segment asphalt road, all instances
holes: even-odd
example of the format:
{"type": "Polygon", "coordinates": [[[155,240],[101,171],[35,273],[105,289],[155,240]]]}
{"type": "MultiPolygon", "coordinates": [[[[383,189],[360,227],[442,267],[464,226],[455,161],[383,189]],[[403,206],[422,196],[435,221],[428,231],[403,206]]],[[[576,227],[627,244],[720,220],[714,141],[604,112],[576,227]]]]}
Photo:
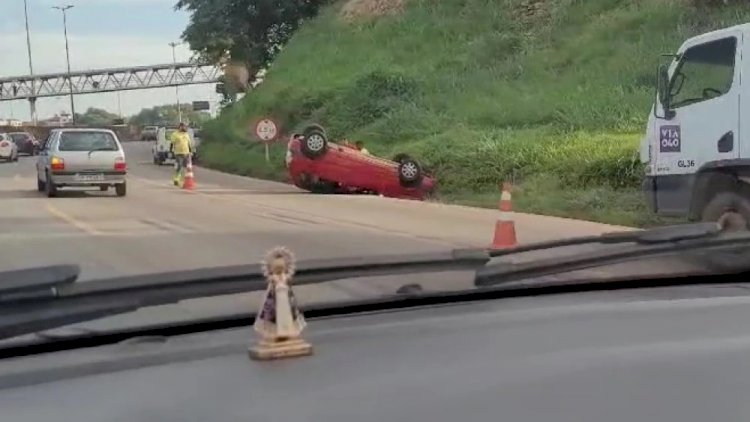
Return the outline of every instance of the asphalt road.
{"type": "MultiPolygon", "coordinates": [[[[497,211],[367,196],[317,195],[307,193],[285,184],[241,177],[200,168],[195,171],[196,191],[183,191],[171,185],[171,167],[151,164],[149,143],[126,143],[126,151],[129,168],[128,195],[121,199],[112,192],[62,190],[58,198],[47,198],[36,190],[35,157],[22,156],[18,163],[0,163],[0,242],[3,246],[0,261],[0,270],[58,263],[78,263],[83,269],[83,279],[257,262],[268,248],[279,244],[291,248],[300,259],[434,251],[458,247],[488,245],[492,238],[497,211]]],[[[516,228],[520,243],[618,230],[617,227],[565,219],[516,214],[516,228]]]]}
{"type": "MultiPolygon", "coordinates": [[[[0,271],[51,264],[74,263],[82,267],[81,282],[100,278],[259,262],[269,248],[279,245],[287,246],[301,259],[445,251],[457,247],[487,247],[492,239],[498,211],[434,203],[399,200],[370,196],[318,195],[303,192],[287,184],[251,179],[196,167],[196,191],[185,191],[171,185],[171,167],[152,165],[149,143],[134,142],[125,144],[129,170],[128,195],[121,199],[112,192],[62,190],[57,198],[47,198],[36,190],[35,157],[22,156],[18,163],[0,163],[0,271]]],[[[358,283],[337,282],[299,287],[300,302],[342,300],[389,293],[406,283],[428,283],[430,288],[457,289],[471,287],[471,277],[454,274],[445,277],[371,278],[358,283]]],[[[520,243],[602,233],[625,228],[573,220],[516,213],[514,218],[520,243]]],[[[131,325],[144,320],[183,318],[188,314],[210,314],[251,306],[257,295],[251,294],[250,304],[246,295],[183,302],[171,310],[160,308],[157,315],[148,308],[119,320],[131,325]]]]}

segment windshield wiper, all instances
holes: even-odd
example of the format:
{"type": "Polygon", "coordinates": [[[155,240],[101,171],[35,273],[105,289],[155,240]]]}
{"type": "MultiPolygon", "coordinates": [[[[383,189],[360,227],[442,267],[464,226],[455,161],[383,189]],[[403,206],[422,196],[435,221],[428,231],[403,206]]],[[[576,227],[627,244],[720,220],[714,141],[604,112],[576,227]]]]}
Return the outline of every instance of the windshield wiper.
{"type": "Polygon", "coordinates": [[[4,272],[0,273],[0,306],[4,302],[12,301],[25,298],[56,297],[58,289],[66,285],[70,285],[76,281],[80,273],[80,267],[73,265],[55,265],[28,269],[24,269],[4,272]]]}
{"type": "Polygon", "coordinates": [[[100,147],[88,151],[88,156],[90,157],[93,152],[102,151],[114,151],[116,150],[111,147],[100,147]]]}
{"type": "MultiPolygon", "coordinates": [[[[538,251],[566,246],[589,244],[633,244],[628,247],[607,250],[589,251],[577,254],[539,259],[526,263],[510,263],[506,262],[492,263],[476,271],[474,285],[481,286],[507,285],[515,281],[593,268],[626,261],[690,251],[750,245],[750,233],[741,233],[731,234],[723,232],[720,226],[714,222],[661,227],[643,231],[614,233],[535,244],[504,251],[493,251],[490,256],[498,257],[514,253],[538,251]]],[[[750,266],[744,258],[725,265],[738,270],[744,270],[750,266]]]]}
{"type": "Polygon", "coordinates": [[[137,309],[136,302],[123,302],[114,305],[110,303],[80,303],[73,306],[49,306],[36,309],[31,313],[24,309],[19,312],[17,308],[19,303],[42,301],[58,297],[59,289],[72,285],[77,279],[80,273],[80,268],[75,265],[56,265],[43,267],[10,271],[0,273],[0,338],[13,337],[46,329],[99,318],[116,312],[120,313],[127,312],[137,309]]]}
{"type": "MultiPolygon", "coordinates": [[[[193,270],[138,276],[132,276],[80,283],[67,282],[64,286],[59,280],[45,280],[55,285],[54,293],[0,298],[0,340],[38,331],[51,329],[77,322],[133,311],[143,307],[175,303],[182,300],[265,290],[267,285],[260,265],[246,265],[211,269],[193,270]],[[50,310],[54,310],[54,318],[49,317],[50,310]]],[[[312,284],[335,280],[376,276],[448,271],[473,270],[489,261],[490,257],[485,250],[456,250],[448,253],[317,260],[298,263],[294,279],[295,285],[312,284]]],[[[47,284],[37,283],[35,288],[26,292],[39,292],[38,286],[47,284]]]]}
{"type": "MultiPolygon", "coordinates": [[[[513,249],[488,251],[484,249],[455,250],[447,253],[299,261],[294,278],[294,285],[312,284],[337,280],[390,275],[470,270],[474,272],[476,286],[493,288],[510,286],[513,281],[601,266],[613,262],[693,249],[745,245],[750,245],[750,234],[734,236],[724,234],[716,223],[664,227],[650,230],[613,233],[519,246],[513,249]],[[633,243],[628,247],[540,259],[525,263],[489,262],[494,258],[510,255],[585,244],[606,244],[615,245],[633,243]]],[[[90,319],[127,312],[143,307],[174,303],[184,300],[265,290],[266,284],[260,265],[237,266],[124,277],[80,283],[55,284],[54,294],[0,297],[0,339],[63,326],[72,323],[64,318],[47,318],[43,312],[53,308],[69,317],[83,321],[85,312],[100,311],[90,307],[94,304],[101,304],[105,314],[97,314],[90,319]],[[18,318],[25,318],[26,331],[19,329],[18,318]],[[39,322],[34,315],[41,315],[39,322]]],[[[432,294],[409,288],[407,293],[379,300],[393,300],[432,294]]],[[[25,293],[41,291],[37,287],[25,293]]]]}

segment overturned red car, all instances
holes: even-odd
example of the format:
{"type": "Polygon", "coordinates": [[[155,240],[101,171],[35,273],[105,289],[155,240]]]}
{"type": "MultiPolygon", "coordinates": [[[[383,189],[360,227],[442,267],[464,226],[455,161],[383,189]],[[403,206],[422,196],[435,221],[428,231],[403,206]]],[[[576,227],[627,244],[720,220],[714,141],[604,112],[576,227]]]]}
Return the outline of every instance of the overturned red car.
{"type": "Polygon", "coordinates": [[[287,146],[286,163],[292,182],[299,188],[317,193],[355,193],[376,194],[388,197],[423,200],[435,190],[435,180],[424,172],[419,163],[403,153],[393,160],[376,157],[348,143],[338,144],[330,141],[324,129],[316,124],[306,128],[302,134],[293,134],[287,146]]]}

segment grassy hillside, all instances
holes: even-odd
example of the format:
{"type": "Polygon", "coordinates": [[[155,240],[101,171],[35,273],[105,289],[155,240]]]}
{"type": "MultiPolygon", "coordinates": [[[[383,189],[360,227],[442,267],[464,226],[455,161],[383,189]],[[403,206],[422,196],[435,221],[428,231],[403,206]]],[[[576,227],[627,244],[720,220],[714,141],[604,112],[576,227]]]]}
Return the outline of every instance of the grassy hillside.
{"type": "Polygon", "coordinates": [[[288,132],[310,121],[324,124],[334,136],[363,140],[371,152],[387,156],[404,151],[420,159],[439,178],[441,199],[494,207],[498,198],[497,185],[501,180],[514,179],[519,187],[514,204],[519,210],[634,225],[660,223],[646,212],[636,186],[642,173],[636,152],[652,98],[654,73],[661,53],[674,51],[685,37],[750,19],[750,8],[725,7],[697,10],[689,0],[407,0],[402,11],[384,17],[341,18],[342,3],[331,5],[298,32],[270,69],[264,83],[206,127],[204,158],[211,166],[243,174],[283,179],[283,144],[272,150],[273,165],[265,165],[262,149],[249,141],[248,130],[254,117],[272,115],[288,132]]]}

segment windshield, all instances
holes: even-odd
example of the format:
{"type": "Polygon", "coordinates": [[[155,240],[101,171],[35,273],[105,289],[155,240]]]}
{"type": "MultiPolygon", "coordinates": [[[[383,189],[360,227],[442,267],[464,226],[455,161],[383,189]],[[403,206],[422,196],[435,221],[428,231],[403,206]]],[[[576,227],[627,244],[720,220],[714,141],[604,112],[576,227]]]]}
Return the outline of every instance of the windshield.
{"type": "Polygon", "coordinates": [[[58,151],[81,151],[102,150],[117,151],[118,147],[114,138],[111,134],[103,132],[63,132],[60,136],[58,151]]]}
{"type": "MultiPolygon", "coordinates": [[[[448,0],[232,1],[186,0],[152,1],[71,1],[68,10],[51,9],[52,1],[0,1],[0,14],[8,23],[0,50],[0,132],[19,132],[0,151],[0,271],[73,263],[82,269],[76,285],[104,279],[259,264],[271,247],[287,246],[299,261],[450,252],[457,248],[507,249],[534,243],[708,221],[741,231],[750,228],[750,179],[746,93],[750,8],[733,2],[690,1],[682,8],[679,1],[448,0]],[[24,3],[28,3],[29,46],[26,41],[24,3]],[[193,136],[171,138],[181,125],[193,136]],[[670,59],[672,73],[656,70],[670,59]],[[19,141],[29,133],[37,142],[19,141]]],[[[412,282],[443,292],[472,286],[452,276],[398,275],[347,283],[299,287],[305,303],[342,302],[389,295],[412,282]]],[[[217,309],[253,311],[262,293],[253,292],[255,303],[216,298],[217,309]]],[[[653,262],[649,268],[672,272],[666,262],[653,262]]]]}
{"type": "Polygon", "coordinates": [[[12,140],[16,143],[23,142],[31,138],[28,134],[19,133],[15,133],[9,135],[12,140]]]}

